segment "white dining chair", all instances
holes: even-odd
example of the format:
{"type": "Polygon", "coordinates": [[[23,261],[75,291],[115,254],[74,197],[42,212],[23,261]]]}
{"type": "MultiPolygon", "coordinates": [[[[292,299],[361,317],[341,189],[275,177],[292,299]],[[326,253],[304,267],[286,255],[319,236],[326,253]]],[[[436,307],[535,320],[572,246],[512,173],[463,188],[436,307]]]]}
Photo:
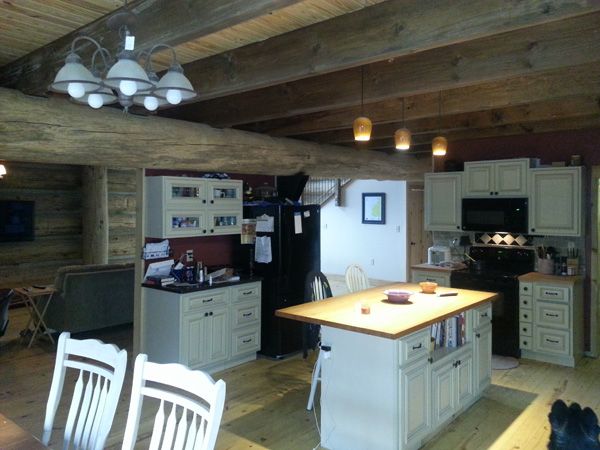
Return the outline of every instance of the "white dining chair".
{"type": "Polygon", "coordinates": [[[112,344],[107,344],[95,339],[78,340],[70,338],[70,332],[62,332],[58,340],[56,361],[45,416],[42,439],[43,445],[48,445],[52,434],[54,421],[63,391],[67,369],[73,369],[79,373],[75,383],[65,427],[62,448],[67,449],[71,447],[86,450],[98,450],[103,449],[113,421],[124,379],[127,361],[127,352],[112,344]]]}
{"type": "Polygon", "coordinates": [[[347,287],[350,293],[352,293],[370,288],[368,278],[362,267],[356,264],[351,264],[353,265],[348,266],[345,273],[345,279],[347,287]]]}
{"type": "Polygon", "coordinates": [[[192,370],[181,364],[161,364],[148,362],[146,354],[139,354],[136,359],[134,371],[130,404],[122,449],[127,450],[133,449],[136,443],[144,396],[154,398],[160,401],[155,417],[149,449],[159,449],[213,450],[215,445],[224,407],[226,385],[223,380],[214,381],[208,374],[198,370],[192,370]]]}

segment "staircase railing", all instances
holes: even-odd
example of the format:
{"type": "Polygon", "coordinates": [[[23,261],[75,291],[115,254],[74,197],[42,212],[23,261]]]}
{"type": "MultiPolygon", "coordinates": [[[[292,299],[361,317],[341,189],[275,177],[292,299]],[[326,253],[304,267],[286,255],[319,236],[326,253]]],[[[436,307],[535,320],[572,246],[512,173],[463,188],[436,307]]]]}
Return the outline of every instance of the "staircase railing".
{"type": "Polygon", "coordinates": [[[348,184],[352,179],[342,179],[328,178],[310,177],[305,186],[302,196],[302,200],[303,204],[317,204],[322,206],[332,198],[341,192],[342,187],[348,184]]]}

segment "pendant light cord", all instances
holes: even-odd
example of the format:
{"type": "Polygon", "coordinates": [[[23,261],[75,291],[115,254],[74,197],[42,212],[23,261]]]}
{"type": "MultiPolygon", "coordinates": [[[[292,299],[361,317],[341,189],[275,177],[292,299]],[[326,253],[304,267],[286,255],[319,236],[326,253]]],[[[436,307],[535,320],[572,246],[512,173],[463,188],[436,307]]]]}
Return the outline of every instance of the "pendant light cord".
{"type": "Polygon", "coordinates": [[[402,126],[404,129],[405,125],[405,100],[403,96],[402,101],[402,126]]]}
{"type": "Polygon", "coordinates": [[[361,116],[364,116],[364,66],[361,66],[361,116]]]}
{"type": "Polygon", "coordinates": [[[439,91],[438,104],[438,131],[441,135],[441,91],[439,91]]]}

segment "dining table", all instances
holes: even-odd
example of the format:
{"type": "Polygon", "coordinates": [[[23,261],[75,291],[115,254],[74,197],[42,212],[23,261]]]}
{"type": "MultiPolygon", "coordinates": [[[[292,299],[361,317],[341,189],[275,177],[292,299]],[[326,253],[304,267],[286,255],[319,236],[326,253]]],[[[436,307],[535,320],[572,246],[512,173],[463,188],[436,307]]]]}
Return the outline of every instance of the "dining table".
{"type": "Polygon", "coordinates": [[[28,431],[24,429],[8,418],[4,414],[0,413],[0,449],[5,450],[26,450],[49,449],[43,443],[28,431]]]}

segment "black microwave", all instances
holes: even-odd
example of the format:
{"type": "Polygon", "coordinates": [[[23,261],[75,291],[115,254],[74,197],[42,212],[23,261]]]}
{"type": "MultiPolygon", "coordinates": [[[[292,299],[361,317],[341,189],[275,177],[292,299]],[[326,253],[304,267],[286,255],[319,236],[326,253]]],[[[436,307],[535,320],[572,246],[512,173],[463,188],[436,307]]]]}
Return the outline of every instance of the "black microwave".
{"type": "Polygon", "coordinates": [[[462,200],[462,229],[469,231],[495,232],[528,233],[528,198],[466,198],[462,200]]]}

